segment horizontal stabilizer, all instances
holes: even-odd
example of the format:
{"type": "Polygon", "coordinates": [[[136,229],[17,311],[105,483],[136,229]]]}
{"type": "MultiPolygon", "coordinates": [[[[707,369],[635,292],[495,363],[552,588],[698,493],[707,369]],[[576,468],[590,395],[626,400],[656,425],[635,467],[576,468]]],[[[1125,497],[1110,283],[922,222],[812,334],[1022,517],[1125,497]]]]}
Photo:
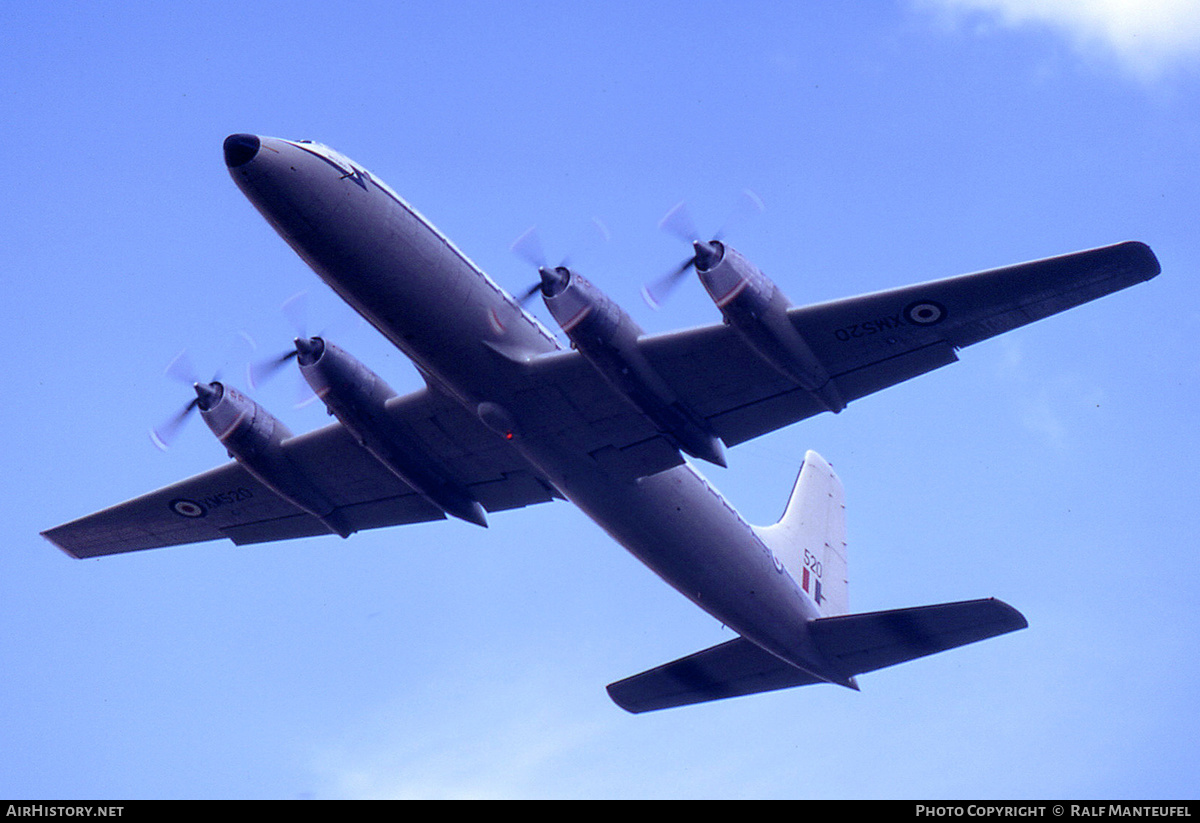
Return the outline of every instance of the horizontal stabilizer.
{"type": "Polygon", "coordinates": [[[817,683],[822,681],[772,655],[746,639],[740,637],[609,685],[607,691],[614,702],[627,711],[637,713],[817,683]]]}
{"type": "Polygon", "coordinates": [[[1026,619],[1014,608],[996,599],[978,600],[823,618],[812,621],[808,626],[819,649],[840,672],[848,676],[872,671],[1027,627],[1026,619]]]}
{"type": "MultiPolygon", "coordinates": [[[[1027,627],[1027,621],[1017,610],[997,599],[978,600],[815,619],[806,624],[817,646],[838,676],[843,679],[1027,627]]],[[[632,714],[817,683],[826,681],[777,658],[746,639],[740,637],[612,684],[607,687],[610,698],[632,714]]]]}

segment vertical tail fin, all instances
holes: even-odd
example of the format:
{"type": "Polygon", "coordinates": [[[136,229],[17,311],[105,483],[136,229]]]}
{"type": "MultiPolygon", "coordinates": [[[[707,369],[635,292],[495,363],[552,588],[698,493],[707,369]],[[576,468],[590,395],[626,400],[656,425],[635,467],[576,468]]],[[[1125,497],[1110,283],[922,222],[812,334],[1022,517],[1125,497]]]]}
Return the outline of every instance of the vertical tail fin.
{"type": "Polygon", "coordinates": [[[823,616],[846,614],[849,610],[848,601],[847,556],[844,491],[841,482],[825,460],[814,451],[808,451],[782,518],[774,526],[756,528],[759,536],[801,588],[816,602],[823,616]]]}
{"type": "Polygon", "coordinates": [[[798,627],[813,641],[817,659],[824,659],[817,675],[783,660],[743,636],[608,685],[609,696],[622,708],[636,713],[828,681],[857,689],[854,676],[1026,627],[1025,618],[1010,606],[994,598],[849,615],[843,485],[826,462],[816,452],[808,451],[782,518],[774,526],[754,528],[757,534],[799,586],[817,605],[821,616],[798,627]]]}

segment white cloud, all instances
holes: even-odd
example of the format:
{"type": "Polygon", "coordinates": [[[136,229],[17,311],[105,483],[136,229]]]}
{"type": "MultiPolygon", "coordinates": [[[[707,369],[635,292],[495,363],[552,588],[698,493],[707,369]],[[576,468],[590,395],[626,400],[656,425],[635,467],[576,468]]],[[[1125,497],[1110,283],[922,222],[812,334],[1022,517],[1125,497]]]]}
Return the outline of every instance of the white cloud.
{"type": "Polygon", "coordinates": [[[1050,373],[1044,364],[1030,363],[1021,338],[1004,338],[999,342],[1000,354],[997,373],[1011,401],[1011,407],[1025,429],[1040,439],[1047,447],[1065,449],[1079,445],[1078,426],[1086,424],[1094,410],[1102,407],[1106,401],[1103,387],[1088,380],[1084,375],[1059,371],[1050,373]]]}
{"type": "Polygon", "coordinates": [[[918,7],[943,12],[956,22],[990,20],[1007,27],[1038,26],[1049,28],[1065,36],[1076,50],[1088,57],[1102,55],[1116,59],[1122,66],[1143,78],[1152,79],[1173,68],[1200,65],[1200,2],[1196,0],[917,0],[918,7]]]}
{"type": "Polygon", "coordinates": [[[586,681],[586,691],[553,667],[527,663],[486,665],[482,670],[507,672],[502,680],[479,681],[471,665],[413,690],[388,704],[378,706],[344,730],[343,740],[324,744],[311,757],[318,797],[386,799],[512,799],[597,794],[601,791],[580,768],[579,759],[602,741],[608,727],[626,716],[597,694],[597,680],[586,681]],[[583,695],[573,706],[563,695],[583,695]]]}

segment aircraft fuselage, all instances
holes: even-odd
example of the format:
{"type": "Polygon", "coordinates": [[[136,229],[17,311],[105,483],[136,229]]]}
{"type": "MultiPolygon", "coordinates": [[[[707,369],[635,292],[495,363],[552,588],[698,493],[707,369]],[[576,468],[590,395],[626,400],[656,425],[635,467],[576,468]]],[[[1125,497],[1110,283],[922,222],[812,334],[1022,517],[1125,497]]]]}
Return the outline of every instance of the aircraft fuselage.
{"type": "Polygon", "coordinates": [[[239,135],[226,142],[227,164],[238,187],[301,257],[335,291],[412,360],[433,389],[443,391],[478,416],[567,498],[663,579],[718,620],[771,653],[823,680],[851,685],[823,659],[806,630],[807,621],[820,616],[816,604],[804,593],[755,532],[691,464],[684,464],[635,481],[617,479],[577,444],[558,435],[552,410],[526,399],[524,361],[562,348],[555,338],[394,191],[346,158],[321,145],[239,135]]]}

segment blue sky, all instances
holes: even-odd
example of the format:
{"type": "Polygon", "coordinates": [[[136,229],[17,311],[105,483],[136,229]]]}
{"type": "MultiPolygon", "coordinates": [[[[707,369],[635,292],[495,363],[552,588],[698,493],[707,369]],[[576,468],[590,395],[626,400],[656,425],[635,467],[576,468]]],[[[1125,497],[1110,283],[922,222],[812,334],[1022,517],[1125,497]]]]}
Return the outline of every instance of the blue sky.
{"type": "MultiPolygon", "coordinates": [[[[8,463],[0,573],[0,796],[51,798],[653,797],[1195,798],[1200,771],[1197,582],[1197,325],[1200,15],[1190,3],[883,2],[866,4],[700,3],[275,3],[3,5],[0,130],[11,153],[0,174],[8,402],[0,406],[8,463]],[[161,374],[180,349],[207,375],[223,367],[232,383],[246,359],[239,333],[276,352],[295,334],[278,307],[295,292],[310,288],[310,320],[404,391],[421,384],[406,358],[358,325],[244,200],[222,167],[221,139],[236,131],[321,140],[353,157],[411,201],[500,283],[517,292],[533,274],[508,246],[532,224],[552,257],[566,256],[653,332],[716,321],[719,314],[693,280],[654,314],[638,291],[686,253],[656,222],[682,198],[704,232],[717,228],[747,187],[767,206],[726,236],[800,305],[1130,239],[1148,241],[1164,265],[1157,280],[963,351],[958,364],[731,450],[729,468],[703,470],[753,523],[777,519],[806,448],[830,460],[847,486],[852,608],[863,611],[988,596],[1002,597],[1028,616],[1029,630],[861,677],[862,693],[820,686],[634,717],[609,702],[604,684],[730,637],[564,502],[494,516],[487,531],[457,521],[240,549],[219,543],[79,562],[39,538],[38,531],[218,464],[225,456],[203,425],[192,425],[166,455],[152,448],[146,432],[185,401],[189,391],[161,374]]],[[[297,432],[324,424],[321,408],[296,409],[290,374],[255,394],[297,432]]]]}

